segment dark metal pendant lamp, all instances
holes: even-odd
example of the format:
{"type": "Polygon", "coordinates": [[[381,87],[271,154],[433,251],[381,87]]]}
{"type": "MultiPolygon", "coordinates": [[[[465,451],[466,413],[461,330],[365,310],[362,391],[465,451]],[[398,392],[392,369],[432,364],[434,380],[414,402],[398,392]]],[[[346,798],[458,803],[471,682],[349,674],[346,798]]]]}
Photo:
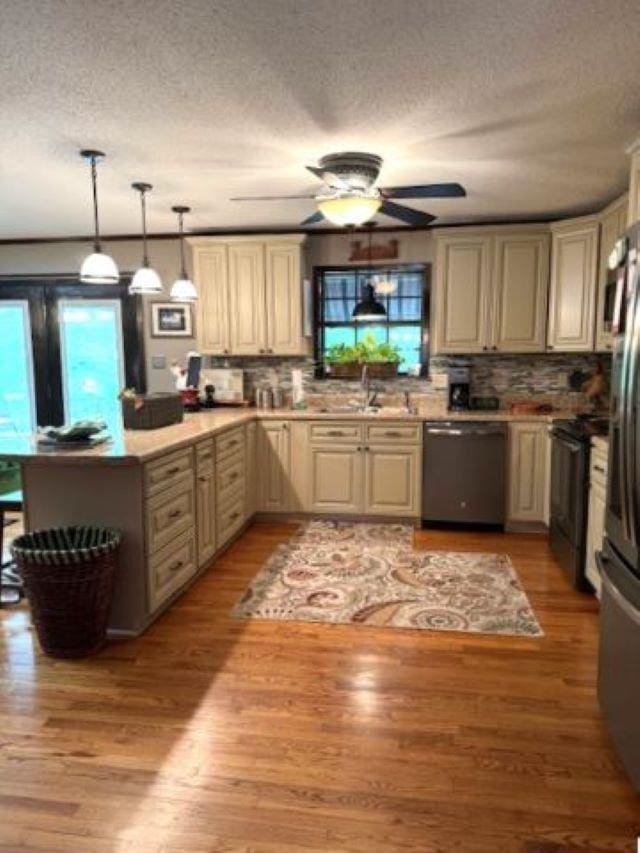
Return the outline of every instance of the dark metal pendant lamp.
{"type": "MultiPolygon", "coordinates": [[[[369,283],[363,286],[360,300],[356,305],[352,313],[352,318],[358,322],[374,322],[386,317],[387,313],[383,304],[376,299],[374,287],[369,283]]],[[[371,256],[373,225],[372,223],[369,227],[368,249],[369,261],[371,265],[371,256]]]]}

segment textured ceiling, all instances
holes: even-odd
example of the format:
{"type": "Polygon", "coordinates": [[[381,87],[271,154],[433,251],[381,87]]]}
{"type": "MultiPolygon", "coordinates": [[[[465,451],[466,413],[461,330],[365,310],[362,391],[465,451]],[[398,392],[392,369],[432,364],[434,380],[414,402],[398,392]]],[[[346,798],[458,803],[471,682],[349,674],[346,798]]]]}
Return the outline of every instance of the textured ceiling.
{"type": "Polygon", "coordinates": [[[331,151],[350,149],[372,151],[384,157],[382,185],[455,180],[466,185],[468,199],[415,202],[445,222],[554,216],[591,210],[624,188],[627,170],[625,148],[640,132],[640,67],[638,62],[639,0],[180,0],[3,0],[0,16],[0,239],[87,234],[90,230],[89,175],[76,150],[87,145],[101,148],[109,154],[100,171],[101,215],[104,234],[132,233],[140,226],[131,180],[147,180],[156,186],[148,202],[150,231],[174,231],[173,202],[193,206],[192,229],[295,225],[313,210],[312,201],[229,203],[232,195],[307,192],[318,186],[302,166],[331,151]]]}

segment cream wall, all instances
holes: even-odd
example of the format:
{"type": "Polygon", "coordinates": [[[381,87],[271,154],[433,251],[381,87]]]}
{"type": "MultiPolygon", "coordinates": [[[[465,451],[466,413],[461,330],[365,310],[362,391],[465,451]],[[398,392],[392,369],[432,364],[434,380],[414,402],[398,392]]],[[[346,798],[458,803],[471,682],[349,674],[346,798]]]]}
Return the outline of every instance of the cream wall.
{"type": "MultiPolygon", "coordinates": [[[[91,242],[84,243],[74,242],[0,245],[0,276],[74,273],[78,271],[84,258],[92,249],[91,242]]],[[[167,339],[154,339],[150,334],[149,299],[145,299],[145,347],[149,391],[172,390],[173,381],[168,369],[173,360],[184,361],[188,352],[197,348],[195,338],[167,339]],[[158,356],[165,356],[166,368],[154,368],[151,361],[158,356]]],[[[311,234],[308,241],[307,256],[307,268],[310,275],[314,266],[328,266],[348,264],[352,241],[357,240],[367,243],[367,235],[361,233],[333,235],[311,234]]],[[[383,232],[372,237],[375,244],[395,238],[399,241],[398,263],[432,262],[434,241],[431,232],[400,232],[383,232]]],[[[150,260],[159,273],[167,288],[177,276],[179,262],[177,240],[159,239],[149,242],[150,260]]],[[[141,246],[137,240],[118,241],[105,241],[105,247],[114,258],[122,272],[133,272],[140,263],[141,246]]],[[[186,259],[190,267],[189,252],[186,259]]]]}

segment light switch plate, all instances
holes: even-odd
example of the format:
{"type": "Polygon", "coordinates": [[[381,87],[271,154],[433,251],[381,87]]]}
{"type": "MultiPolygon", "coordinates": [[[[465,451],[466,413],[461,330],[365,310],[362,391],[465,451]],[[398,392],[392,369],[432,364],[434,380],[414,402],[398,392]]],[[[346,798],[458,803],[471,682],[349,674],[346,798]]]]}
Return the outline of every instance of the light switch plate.
{"type": "Polygon", "coordinates": [[[166,355],[154,355],[151,359],[151,364],[153,369],[166,369],[166,355]]]}

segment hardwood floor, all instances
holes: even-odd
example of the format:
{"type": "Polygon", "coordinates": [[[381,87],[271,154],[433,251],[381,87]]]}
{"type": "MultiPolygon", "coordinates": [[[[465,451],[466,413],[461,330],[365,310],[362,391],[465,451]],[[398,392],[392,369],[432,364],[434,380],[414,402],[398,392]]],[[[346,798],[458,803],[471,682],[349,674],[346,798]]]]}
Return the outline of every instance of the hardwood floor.
{"type": "Polygon", "coordinates": [[[0,719],[0,849],[142,853],[364,851],[492,851],[633,851],[640,828],[639,800],[619,769],[604,731],[596,701],[597,603],[570,589],[551,558],[544,536],[418,532],[415,544],[424,548],[509,552],[545,633],[542,639],[495,637],[355,626],[231,620],[229,610],[272,549],[287,538],[295,525],[255,524],[144,637],[110,644],[100,656],[84,662],[49,661],[38,653],[25,609],[1,611],[2,673],[0,719]]]}

